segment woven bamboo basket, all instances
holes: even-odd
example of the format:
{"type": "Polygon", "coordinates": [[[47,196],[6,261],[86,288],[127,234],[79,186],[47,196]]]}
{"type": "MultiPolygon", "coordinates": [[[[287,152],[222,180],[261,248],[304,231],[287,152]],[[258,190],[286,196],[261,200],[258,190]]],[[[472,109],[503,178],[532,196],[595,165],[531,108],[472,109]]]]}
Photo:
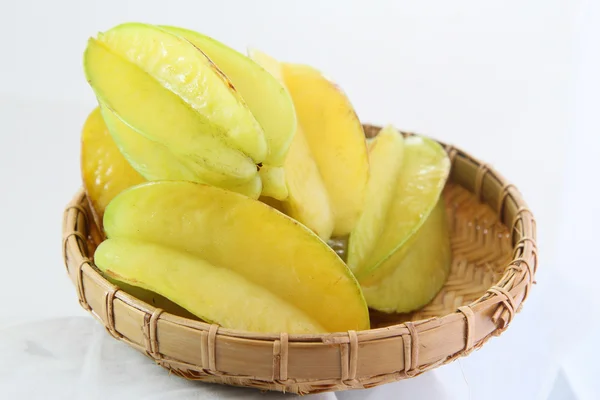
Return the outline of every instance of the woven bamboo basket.
{"type": "MultiPolygon", "coordinates": [[[[166,312],[134,297],[103,278],[93,263],[93,252],[101,237],[93,221],[85,194],[81,189],[65,209],[63,225],[63,254],[69,277],[75,285],[80,304],[104,325],[111,335],[144,353],[161,366],[178,375],[188,379],[302,394],[371,387],[415,376],[466,355],[479,348],[490,338],[503,332],[521,308],[530,291],[537,265],[536,228],[533,216],[517,189],[491,168],[458,149],[445,145],[452,162],[452,172],[443,194],[450,222],[453,259],[450,275],[444,287],[429,305],[411,314],[393,314],[371,313],[372,329],[319,335],[263,334],[232,330],[166,312]]],[[[374,137],[381,128],[368,125],[364,129],[367,136],[374,137]]]]}

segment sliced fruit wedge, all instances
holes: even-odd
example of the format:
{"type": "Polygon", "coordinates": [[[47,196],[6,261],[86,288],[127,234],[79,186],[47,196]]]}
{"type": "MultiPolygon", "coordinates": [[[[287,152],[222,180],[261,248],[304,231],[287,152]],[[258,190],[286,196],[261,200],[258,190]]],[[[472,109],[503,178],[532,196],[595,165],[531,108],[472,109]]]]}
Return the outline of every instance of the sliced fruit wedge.
{"type": "Polygon", "coordinates": [[[404,151],[404,138],[393,126],[386,126],[379,133],[374,140],[369,143],[370,177],[367,184],[365,206],[364,210],[349,238],[347,260],[349,267],[356,273],[369,256],[378,242],[386,225],[391,222],[387,217],[395,192],[399,175],[401,171],[404,151]]]}
{"type": "MultiPolygon", "coordinates": [[[[404,245],[422,225],[438,201],[448,176],[450,168],[450,163],[446,153],[440,145],[432,140],[421,136],[412,136],[405,139],[403,154],[387,154],[388,157],[402,157],[403,161],[394,186],[390,188],[392,200],[386,210],[373,213],[373,216],[379,215],[384,221],[383,226],[379,220],[361,226],[365,231],[353,231],[349,242],[348,259],[348,264],[358,277],[364,277],[370,275],[381,267],[385,260],[404,245]],[[358,251],[359,246],[373,249],[368,252],[358,251]],[[369,239],[370,244],[359,243],[361,238],[369,239]],[[366,231],[380,227],[379,234],[366,231]]],[[[373,170],[370,179],[373,183],[382,179],[381,175],[385,175],[389,172],[378,166],[379,162],[386,165],[389,161],[372,157],[371,162],[373,170]]],[[[378,148],[377,139],[372,145],[374,151],[378,148]]],[[[367,197],[371,198],[377,194],[369,193],[367,197]]],[[[375,189],[376,183],[369,186],[375,189]]]]}
{"type": "Polygon", "coordinates": [[[437,143],[425,137],[413,136],[404,139],[404,146],[398,145],[397,133],[387,127],[370,145],[371,167],[367,196],[367,207],[355,229],[350,235],[347,262],[365,291],[369,288],[368,302],[370,307],[384,311],[407,312],[424,305],[437,293],[443,284],[449,268],[449,236],[445,221],[445,210],[441,204],[434,219],[430,215],[438,203],[450,169],[450,162],[443,148],[437,143]]]}
{"type": "Polygon", "coordinates": [[[102,228],[102,220],[105,209],[112,199],[124,190],[145,181],[143,177],[131,167],[127,160],[121,154],[108,131],[99,109],[95,108],[89,115],[82,130],[81,141],[81,170],[83,183],[97,227],[102,228]]]}
{"type": "Polygon", "coordinates": [[[235,193],[210,186],[186,182],[164,182],[142,184],[123,192],[112,201],[105,213],[104,224],[109,240],[127,240],[99,247],[95,256],[98,267],[115,278],[131,284],[149,288],[179,304],[197,316],[210,319],[226,327],[269,332],[285,329],[295,333],[324,330],[330,332],[366,329],[369,325],[368,311],[359,286],[349,269],[329,247],[306,227],[263,203],[235,193]],[[202,279],[221,289],[209,292],[215,297],[210,303],[190,292],[203,292],[202,279]],[[180,265],[181,269],[171,277],[169,272],[180,265]],[[181,287],[182,294],[173,294],[173,288],[181,287]],[[119,257],[132,257],[126,262],[118,262],[119,257]],[[244,312],[236,313],[231,310],[236,307],[244,312]],[[147,270],[146,275],[135,268],[147,270]],[[257,298],[249,300],[250,293],[257,298]],[[284,304],[281,309],[275,303],[284,304]]]}
{"type": "Polygon", "coordinates": [[[282,166],[296,130],[296,117],[293,103],[288,93],[280,82],[253,60],[220,42],[208,36],[186,29],[168,26],[161,26],[163,29],[187,39],[209,57],[216,65],[231,81],[238,92],[242,97],[250,110],[263,129],[268,146],[269,152],[264,161],[265,165],[276,166],[282,166]]]}
{"type": "Polygon", "coordinates": [[[309,66],[284,63],[282,67],[285,83],[292,97],[296,110],[298,119],[311,153],[319,168],[319,172],[326,188],[334,218],[333,236],[347,235],[354,227],[363,209],[366,188],[369,172],[369,165],[363,128],[349,100],[339,87],[327,79],[317,70],[309,66]]]}
{"type": "Polygon", "coordinates": [[[289,196],[285,203],[286,213],[309,227],[326,241],[332,235],[340,236],[347,235],[356,222],[362,209],[369,167],[364,135],[362,128],[347,97],[332,83],[315,70],[306,66],[281,63],[266,54],[256,50],[249,50],[250,56],[274,76],[285,84],[291,94],[296,110],[299,124],[284,166],[286,174],[289,196]]]}

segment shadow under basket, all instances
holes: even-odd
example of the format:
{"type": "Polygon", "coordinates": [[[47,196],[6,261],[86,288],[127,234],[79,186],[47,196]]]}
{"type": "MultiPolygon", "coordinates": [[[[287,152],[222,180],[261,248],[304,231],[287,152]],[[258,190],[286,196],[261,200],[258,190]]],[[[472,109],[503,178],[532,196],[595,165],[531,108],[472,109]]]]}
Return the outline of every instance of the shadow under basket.
{"type": "MultiPolygon", "coordinates": [[[[452,146],[445,146],[452,163],[452,170],[444,194],[450,223],[453,260],[450,275],[444,287],[429,305],[411,314],[395,314],[371,313],[372,329],[320,335],[262,334],[228,329],[168,313],[136,298],[104,279],[93,263],[93,252],[97,244],[97,233],[85,194],[81,189],[65,209],[63,225],[63,254],[69,276],[76,288],[80,304],[102,323],[111,335],[146,354],[158,364],[176,374],[188,379],[302,394],[372,387],[414,376],[468,354],[505,330],[528,296],[537,266],[536,228],[534,218],[517,189],[491,168],[452,146]]],[[[380,127],[365,126],[366,136],[375,136],[380,127]]]]}

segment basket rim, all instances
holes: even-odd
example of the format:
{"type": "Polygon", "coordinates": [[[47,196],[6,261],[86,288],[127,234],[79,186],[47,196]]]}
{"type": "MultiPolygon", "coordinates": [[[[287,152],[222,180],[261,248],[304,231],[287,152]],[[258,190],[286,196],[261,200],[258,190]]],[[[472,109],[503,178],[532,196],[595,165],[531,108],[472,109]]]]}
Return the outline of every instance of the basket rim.
{"type": "MultiPolygon", "coordinates": [[[[451,179],[474,194],[481,201],[490,205],[498,216],[500,221],[509,228],[513,253],[511,261],[507,264],[502,277],[479,298],[453,312],[437,317],[367,330],[316,334],[259,333],[226,328],[178,316],[156,308],[121,290],[103,277],[93,263],[92,256],[86,252],[90,226],[94,225],[94,221],[87,209],[87,198],[82,187],[65,209],[63,223],[63,257],[67,271],[76,288],[81,305],[104,324],[112,335],[125,341],[115,328],[114,315],[112,321],[110,314],[114,312],[114,300],[117,299],[149,316],[149,342],[144,351],[157,360],[161,359],[156,338],[156,327],[159,320],[206,333],[214,341],[217,336],[234,340],[288,343],[347,344],[351,349],[359,343],[409,336],[413,338],[412,345],[407,354],[419,350],[418,334],[434,333],[451,324],[465,325],[464,347],[454,354],[449,355],[436,365],[410,366],[411,362],[405,358],[404,365],[406,375],[413,369],[418,373],[467,354],[484,344],[491,336],[497,335],[505,330],[528,296],[537,268],[537,252],[535,219],[517,188],[491,167],[457,148],[436,140],[444,147],[450,158],[452,167],[451,179]],[[88,304],[83,279],[90,279],[105,290],[105,304],[98,310],[88,304]],[[483,338],[477,338],[471,325],[475,316],[485,312],[489,315],[484,318],[488,323],[483,338]]],[[[365,125],[365,131],[368,137],[381,128],[373,125],[365,125]]],[[[346,371],[347,377],[356,376],[356,365],[351,365],[354,370],[346,371]]],[[[139,344],[128,341],[130,345],[140,348],[139,344]]],[[[412,132],[401,132],[405,135],[412,135],[412,132]]]]}

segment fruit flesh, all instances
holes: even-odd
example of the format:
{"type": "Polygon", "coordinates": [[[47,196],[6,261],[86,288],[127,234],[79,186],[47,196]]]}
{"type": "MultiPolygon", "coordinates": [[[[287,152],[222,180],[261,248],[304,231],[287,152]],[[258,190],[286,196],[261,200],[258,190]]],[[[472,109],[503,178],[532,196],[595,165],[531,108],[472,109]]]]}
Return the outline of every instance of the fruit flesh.
{"type": "Polygon", "coordinates": [[[369,166],[364,133],[361,125],[347,97],[337,86],[328,80],[318,71],[308,66],[302,65],[283,63],[282,68],[285,83],[290,93],[296,109],[298,119],[313,158],[318,166],[320,175],[326,188],[334,219],[333,236],[343,236],[349,234],[354,227],[363,209],[365,193],[369,172],[369,166]]]}
{"type": "Polygon", "coordinates": [[[385,261],[404,247],[409,247],[414,235],[424,223],[439,199],[450,170],[450,163],[446,153],[440,145],[432,140],[421,136],[412,136],[404,139],[404,150],[403,161],[394,191],[393,199],[387,212],[384,217],[386,222],[369,254],[363,254],[362,258],[348,260],[361,284],[376,281],[389,272],[387,268],[391,265],[385,261]]]}
{"type": "Polygon", "coordinates": [[[102,220],[105,208],[114,197],[125,189],[145,181],[143,177],[133,169],[122,155],[112,139],[101,116],[100,110],[96,108],[89,115],[82,130],[81,141],[81,170],[83,183],[92,209],[97,226],[102,227],[102,220]]]}
{"type": "Polygon", "coordinates": [[[103,105],[117,115],[128,125],[147,138],[166,146],[176,155],[187,160],[191,163],[197,163],[215,174],[210,179],[239,184],[248,181],[257,174],[256,167],[252,159],[245,154],[229,146],[224,138],[216,132],[193,110],[174,94],[166,89],[142,70],[112,52],[100,42],[90,39],[85,55],[86,74],[100,101],[103,105]]]}
{"type": "Polygon", "coordinates": [[[231,82],[205,54],[187,40],[155,26],[137,23],[127,23],[116,27],[98,36],[98,40],[113,52],[150,76],[164,88],[172,93],[200,116],[205,126],[204,131],[211,131],[228,138],[227,143],[248,155],[257,163],[264,162],[268,151],[266,140],[262,129],[231,82]]]}
{"type": "Polygon", "coordinates": [[[163,29],[185,38],[206,54],[231,81],[264,131],[269,150],[269,152],[263,163],[273,166],[282,166],[292,141],[296,128],[296,116],[292,101],[288,93],[281,83],[253,60],[212,38],[190,30],[174,27],[162,27],[163,29]]]}
{"type": "Polygon", "coordinates": [[[197,316],[209,322],[217,321],[222,327],[258,332],[319,333],[326,330],[297,308],[280,299],[270,291],[245,279],[231,270],[213,265],[188,253],[171,249],[156,244],[127,239],[116,239],[105,240],[98,248],[95,259],[99,268],[112,277],[160,294],[172,300],[197,316]]]}
{"type": "Polygon", "coordinates": [[[104,221],[107,237],[135,240],[159,245],[195,256],[213,265],[228,269],[248,281],[267,290],[312,318],[326,330],[334,332],[341,331],[367,329],[369,325],[368,312],[358,284],[347,267],[331,249],[307,228],[263,203],[214,187],[186,182],[153,182],[134,187],[114,199],[106,210],[104,221]]]}
{"type": "Polygon", "coordinates": [[[390,272],[384,277],[371,285],[362,283],[363,292],[370,307],[385,312],[405,313],[421,308],[433,299],[445,283],[449,272],[452,258],[451,253],[450,240],[443,199],[440,199],[427,219],[416,234],[413,242],[401,250],[394,253],[383,263],[382,269],[390,272]]]}
{"type": "Polygon", "coordinates": [[[349,267],[356,272],[373,250],[380,238],[385,225],[392,221],[388,220],[387,215],[393,200],[398,178],[401,171],[404,151],[404,140],[402,135],[391,126],[384,127],[369,145],[370,175],[367,185],[364,211],[361,215],[349,238],[347,261],[349,267]]]}

